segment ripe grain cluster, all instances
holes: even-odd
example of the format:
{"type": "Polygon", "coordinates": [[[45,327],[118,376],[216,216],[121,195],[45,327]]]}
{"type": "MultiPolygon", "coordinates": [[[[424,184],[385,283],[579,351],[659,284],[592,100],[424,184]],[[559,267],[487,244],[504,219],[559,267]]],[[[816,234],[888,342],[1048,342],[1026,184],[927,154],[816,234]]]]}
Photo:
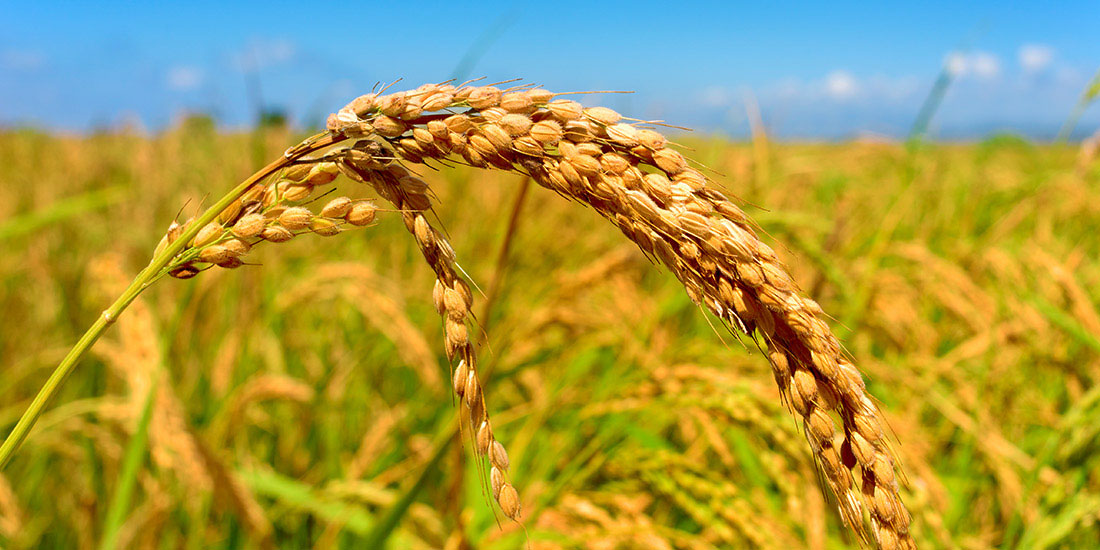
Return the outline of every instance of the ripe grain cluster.
{"type": "Polygon", "coordinates": [[[909,532],[910,516],[899,495],[896,461],[887,441],[884,420],[866,389],[860,372],[845,355],[817,303],[802,294],[772,249],[759,239],[751,219],[649,124],[625,120],[618,112],[602,107],[586,107],[542,89],[427,84],[411,91],[360,96],[328,119],[329,134],[349,143],[332,155],[345,175],[368,184],[401,212],[405,223],[437,277],[435,303],[445,321],[447,355],[457,362],[454,389],[468,408],[479,451],[489,458],[494,495],[508,517],[515,518],[519,511],[515,489],[506,481],[507,456],[493,435],[467,325],[471,293],[454,268],[454,250],[425,216],[432,205],[429,186],[409,168],[413,165],[444,166],[455,161],[477,167],[521,173],[562,196],[588,206],[615,225],[649,257],[667,266],[682,283],[691,299],[746,335],[758,337],[765,345],[782,398],[802,420],[805,436],[826,481],[836,496],[844,522],[866,539],[885,549],[916,547],[909,532]]]}

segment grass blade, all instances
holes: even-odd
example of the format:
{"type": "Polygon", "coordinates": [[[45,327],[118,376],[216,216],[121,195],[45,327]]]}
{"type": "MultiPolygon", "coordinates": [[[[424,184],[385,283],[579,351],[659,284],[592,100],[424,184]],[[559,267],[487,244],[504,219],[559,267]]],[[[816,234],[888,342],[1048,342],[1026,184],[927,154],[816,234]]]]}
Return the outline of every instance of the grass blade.
{"type": "Polygon", "coordinates": [[[457,418],[436,437],[435,448],[431,457],[414,484],[388,509],[379,522],[367,536],[363,548],[382,549],[392,533],[413,503],[416,497],[425,486],[431,473],[435,472],[439,463],[444,456],[454,438],[454,433],[457,428],[457,418]]]}
{"type": "Polygon", "coordinates": [[[134,487],[145,458],[148,444],[149,428],[159,380],[154,378],[149,390],[134,434],[126,448],[115,492],[109,505],[99,546],[100,550],[110,550],[116,548],[119,530],[129,509],[134,487]]]}
{"type": "Polygon", "coordinates": [[[118,186],[92,191],[79,195],[63,199],[40,209],[17,216],[0,224],[0,242],[17,237],[28,234],[79,215],[108,207],[120,201],[123,197],[123,188],[118,186]]]}

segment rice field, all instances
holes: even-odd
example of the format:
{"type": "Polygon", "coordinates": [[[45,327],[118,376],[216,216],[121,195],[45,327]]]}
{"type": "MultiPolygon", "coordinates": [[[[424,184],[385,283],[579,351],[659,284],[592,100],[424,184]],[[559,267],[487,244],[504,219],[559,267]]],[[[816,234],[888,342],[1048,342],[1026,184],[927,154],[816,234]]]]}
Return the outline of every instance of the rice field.
{"type": "MultiPolygon", "coordinates": [[[[440,202],[439,221],[476,293],[482,383],[495,434],[506,443],[523,513],[513,523],[494,504],[488,476],[474,458],[475,434],[458,427],[442,324],[431,300],[435,275],[425,266],[398,215],[381,211],[374,226],[333,239],[305,238],[254,249],[240,270],[212,270],[189,280],[164,279],[144,293],[82,362],[0,479],[0,548],[253,548],[567,549],[858,548],[830,500],[800,427],[781,403],[765,352],[695,306],[674,276],[654,264],[599,215],[536,186],[523,190],[522,176],[459,168],[423,174],[440,202]]],[[[1100,545],[1100,311],[1099,165],[1070,145],[1037,145],[1007,135],[967,144],[861,142],[817,144],[736,143],[699,136],[679,138],[685,152],[741,203],[806,293],[819,302],[883,410],[907,479],[901,493],[913,516],[913,534],[921,548],[1087,548],[1100,545]]],[[[245,134],[220,133],[203,118],[192,118],[156,136],[117,132],[78,137],[10,129],[0,135],[0,432],[7,432],[68,348],[144,265],[172,219],[191,217],[301,137],[276,126],[245,134]]],[[[341,177],[334,195],[370,196],[366,186],[341,177]]]]}

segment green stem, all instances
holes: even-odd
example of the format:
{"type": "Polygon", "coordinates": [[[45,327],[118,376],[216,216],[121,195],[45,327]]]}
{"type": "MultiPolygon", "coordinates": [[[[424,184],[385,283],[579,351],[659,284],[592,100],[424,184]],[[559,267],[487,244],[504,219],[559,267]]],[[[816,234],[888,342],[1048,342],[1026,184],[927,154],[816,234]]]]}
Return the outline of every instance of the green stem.
{"type": "Polygon", "coordinates": [[[0,472],[4,469],[28,435],[30,430],[55,396],[80,359],[128,306],[147,288],[161,276],[161,272],[185,247],[197,234],[202,227],[211,222],[234,201],[244,194],[251,186],[288,166],[296,159],[339,142],[346,138],[329,135],[316,135],[303,142],[303,146],[294,147],[292,155],[280,157],[246,179],[207,210],[185,229],[177,239],[170,244],[143,269],[129,286],[83,335],[56,368],[25,411],[0,448],[0,472]]]}

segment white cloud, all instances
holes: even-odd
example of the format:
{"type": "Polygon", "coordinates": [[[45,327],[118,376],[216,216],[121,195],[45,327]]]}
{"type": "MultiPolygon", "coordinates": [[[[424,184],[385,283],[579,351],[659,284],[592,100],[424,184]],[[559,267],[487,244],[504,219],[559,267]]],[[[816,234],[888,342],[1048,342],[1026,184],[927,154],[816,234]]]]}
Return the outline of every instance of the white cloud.
{"type": "Polygon", "coordinates": [[[169,89],[175,91],[187,91],[192,90],[200,86],[203,80],[203,72],[197,68],[190,66],[177,66],[171,68],[166,75],[166,83],[169,89]]]}
{"type": "Polygon", "coordinates": [[[1040,44],[1024,44],[1019,48],[1018,55],[1018,61],[1023,70],[1028,73],[1038,73],[1048,68],[1052,63],[1054,56],[1054,49],[1048,45],[1040,44]]]}
{"type": "Polygon", "coordinates": [[[849,101],[857,98],[862,101],[898,103],[913,100],[915,94],[920,94],[927,83],[922,79],[914,75],[894,75],[874,74],[867,76],[858,76],[846,70],[836,70],[829,73],[822,78],[811,81],[801,81],[793,77],[784,78],[762,88],[760,96],[763,102],[776,101],[800,103],[825,99],[836,101],[849,101]]]}
{"type": "Polygon", "coordinates": [[[1000,75],[1001,69],[1000,59],[992,53],[981,51],[969,53],[955,51],[948,54],[944,63],[946,71],[951,75],[958,78],[970,76],[986,80],[995,78],[1000,75]]]}
{"type": "Polygon", "coordinates": [[[239,68],[246,71],[257,70],[287,62],[294,58],[298,53],[296,45],[288,39],[261,39],[252,41],[240,52],[234,56],[234,61],[239,68]]]}
{"type": "Polygon", "coordinates": [[[723,107],[727,106],[733,101],[729,90],[721,86],[710,86],[701,90],[699,99],[704,106],[711,107],[723,107]]]}
{"type": "Polygon", "coordinates": [[[1001,64],[999,58],[992,54],[985,52],[976,52],[971,57],[971,68],[973,72],[977,77],[985,79],[995,78],[1000,74],[1001,68],[1001,64]]]}
{"type": "Polygon", "coordinates": [[[38,52],[8,49],[0,52],[0,67],[10,70],[32,70],[40,68],[45,62],[45,56],[38,52]]]}
{"type": "Polygon", "coordinates": [[[951,76],[958,77],[963,75],[967,72],[968,66],[967,56],[960,52],[950,52],[947,56],[944,63],[945,69],[951,76]]]}
{"type": "Polygon", "coordinates": [[[847,99],[856,95],[859,91],[859,85],[854,77],[846,71],[838,70],[830,73],[826,76],[824,84],[824,89],[827,95],[834,99],[847,99]]]}

